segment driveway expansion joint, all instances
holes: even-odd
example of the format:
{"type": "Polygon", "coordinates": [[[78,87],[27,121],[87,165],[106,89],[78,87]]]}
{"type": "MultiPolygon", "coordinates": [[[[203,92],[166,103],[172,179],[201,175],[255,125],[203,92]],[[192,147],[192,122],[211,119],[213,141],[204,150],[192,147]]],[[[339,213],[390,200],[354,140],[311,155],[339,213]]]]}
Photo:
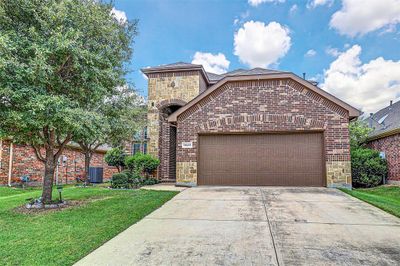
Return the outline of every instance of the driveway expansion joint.
{"type": "Polygon", "coordinates": [[[267,223],[269,228],[271,239],[273,245],[276,261],[278,266],[281,264],[279,258],[274,235],[272,231],[272,228],[268,214],[266,205],[266,201],[265,197],[264,192],[260,189],[262,199],[265,213],[267,219],[267,223]]]}

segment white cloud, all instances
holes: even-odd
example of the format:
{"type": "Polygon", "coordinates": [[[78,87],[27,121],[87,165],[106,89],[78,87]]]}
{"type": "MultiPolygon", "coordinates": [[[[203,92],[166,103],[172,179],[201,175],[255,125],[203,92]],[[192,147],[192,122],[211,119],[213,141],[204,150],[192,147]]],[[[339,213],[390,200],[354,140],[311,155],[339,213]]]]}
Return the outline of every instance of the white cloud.
{"type": "Polygon", "coordinates": [[[210,53],[196,52],[193,58],[192,63],[193,64],[199,64],[203,65],[203,66],[206,71],[214,73],[219,74],[225,73],[229,67],[230,63],[226,58],[224,54],[220,53],[216,54],[215,55],[210,53]]]}
{"type": "Polygon", "coordinates": [[[380,29],[384,29],[392,27],[400,22],[400,0],[343,0],[341,9],[335,13],[333,15],[330,22],[330,26],[338,30],[340,34],[347,35],[352,37],[365,34],[380,29]]]}
{"type": "Polygon", "coordinates": [[[289,11],[290,14],[294,14],[298,9],[298,8],[297,4],[293,4],[295,5],[292,5],[289,11]]]}
{"type": "Polygon", "coordinates": [[[376,111],[388,105],[390,100],[398,100],[400,97],[400,61],[385,60],[384,58],[380,57],[363,64],[359,58],[362,48],[358,45],[354,45],[346,51],[341,54],[336,60],[331,63],[329,69],[324,72],[324,81],[321,87],[336,96],[367,113],[376,111]]]}
{"type": "Polygon", "coordinates": [[[308,9],[317,8],[315,7],[320,6],[327,5],[329,7],[333,5],[334,0],[309,0],[306,6],[308,9]]]}
{"type": "MultiPolygon", "coordinates": [[[[335,48],[329,46],[329,48],[328,46],[325,50],[325,53],[329,55],[334,57],[338,57],[341,53],[337,48],[335,48]]],[[[347,47],[345,46],[345,48],[349,48],[347,47]]]]}
{"type": "Polygon", "coordinates": [[[289,51],[291,44],[291,39],[289,35],[289,29],[276,22],[270,22],[267,26],[265,23],[256,21],[248,21],[234,35],[234,54],[239,57],[240,61],[252,67],[267,67],[278,62],[278,60],[284,56],[289,51]]]}
{"type": "Polygon", "coordinates": [[[317,53],[315,50],[311,49],[307,51],[305,55],[307,57],[312,57],[316,55],[317,53]]]}
{"type": "Polygon", "coordinates": [[[248,0],[248,2],[251,6],[255,6],[255,7],[263,3],[269,2],[270,3],[283,3],[286,1],[284,0],[248,0]]]}
{"type": "Polygon", "coordinates": [[[120,10],[118,10],[113,7],[111,11],[112,16],[118,20],[119,22],[124,23],[127,21],[127,17],[125,12],[120,10]]]}
{"type": "Polygon", "coordinates": [[[233,23],[235,25],[242,24],[246,18],[250,16],[250,11],[248,10],[245,12],[243,12],[241,13],[239,18],[236,17],[233,23]]]}

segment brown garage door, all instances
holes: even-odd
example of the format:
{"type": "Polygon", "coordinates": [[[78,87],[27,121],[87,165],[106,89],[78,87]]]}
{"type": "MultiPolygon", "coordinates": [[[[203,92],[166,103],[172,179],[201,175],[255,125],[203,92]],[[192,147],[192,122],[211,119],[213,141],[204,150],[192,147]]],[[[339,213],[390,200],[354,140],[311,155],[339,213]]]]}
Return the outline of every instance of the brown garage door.
{"type": "Polygon", "coordinates": [[[199,138],[199,168],[198,185],[260,185],[283,186],[325,186],[324,170],[323,147],[323,137],[322,133],[305,133],[299,134],[245,134],[219,135],[201,135],[199,138]]]}

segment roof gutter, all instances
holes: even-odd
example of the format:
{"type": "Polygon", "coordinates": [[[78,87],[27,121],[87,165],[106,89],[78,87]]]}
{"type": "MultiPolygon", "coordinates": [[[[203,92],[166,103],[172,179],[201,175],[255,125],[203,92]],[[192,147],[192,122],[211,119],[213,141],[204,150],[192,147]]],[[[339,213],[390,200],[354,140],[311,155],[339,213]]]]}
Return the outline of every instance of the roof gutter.
{"type": "Polygon", "coordinates": [[[398,129],[395,129],[381,133],[380,134],[369,137],[368,137],[366,141],[368,142],[379,139],[390,136],[397,134],[400,134],[400,128],[396,128],[398,129]]]}

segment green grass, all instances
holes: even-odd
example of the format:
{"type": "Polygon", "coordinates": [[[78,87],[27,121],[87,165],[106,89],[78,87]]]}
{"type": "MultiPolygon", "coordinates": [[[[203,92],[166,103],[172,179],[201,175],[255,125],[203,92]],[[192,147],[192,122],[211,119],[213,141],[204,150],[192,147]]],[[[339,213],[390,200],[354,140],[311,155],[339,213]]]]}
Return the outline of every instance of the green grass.
{"type": "Polygon", "coordinates": [[[26,203],[26,198],[40,197],[40,190],[34,189],[25,190],[0,187],[0,265],[70,265],[86,255],[131,225],[137,222],[175,196],[178,192],[141,190],[111,190],[99,187],[82,188],[72,187],[64,188],[63,197],[68,200],[86,200],[85,204],[58,211],[36,214],[25,214],[16,212],[15,208],[26,203]]]}
{"type": "Polygon", "coordinates": [[[355,197],[361,200],[371,204],[379,208],[400,218],[400,187],[396,186],[379,186],[379,187],[367,189],[359,189],[349,190],[343,189],[342,191],[355,197]]]}

